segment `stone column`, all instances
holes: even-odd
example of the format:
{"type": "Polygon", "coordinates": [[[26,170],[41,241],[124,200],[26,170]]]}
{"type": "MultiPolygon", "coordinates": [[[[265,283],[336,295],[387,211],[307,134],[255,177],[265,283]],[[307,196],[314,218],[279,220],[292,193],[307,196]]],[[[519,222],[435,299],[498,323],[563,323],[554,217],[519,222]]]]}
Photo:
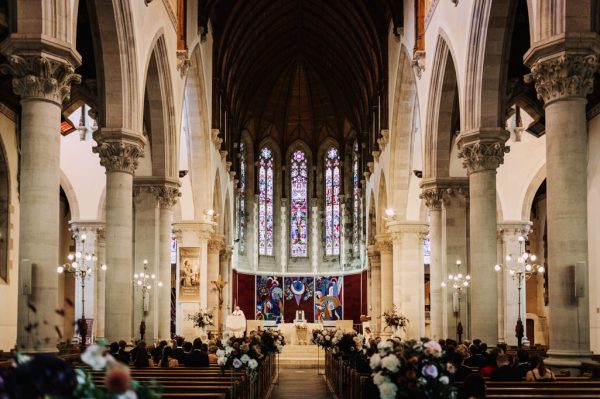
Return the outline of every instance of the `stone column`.
{"type": "Polygon", "coordinates": [[[550,345],[548,365],[577,368],[583,359],[590,356],[588,273],[587,154],[586,96],[593,91],[593,78],[598,66],[597,54],[600,50],[595,32],[577,34],[577,41],[569,42],[560,39],[529,50],[525,58],[532,72],[527,78],[534,81],[538,96],[545,104],[546,128],[547,214],[548,245],[549,315],[550,345]],[[574,285],[571,281],[576,281],[576,290],[574,285]]]}
{"type": "MultiPolygon", "coordinates": [[[[393,294],[394,284],[393,280],[392,243],[390,239],[387,235],[379,235],[376,237],[377,245],[380,255],[381,272],[380,275],[380,293],[381,297],[380,308],[380,313],[391,312],[393,308],[393,294]]],[[[381,331],[383,334],[383,321],[381,331]]]]}
{"type": "MultiPolygon", "coordinates": [[[[198,332],[195,330],[191,321],[187,319],[188,315],[196,312],[200,309],[207,309],[209,288],[208,275],[208,243],[214,232],[215,224],[210,217],[206,216],[204,220],[179,222],[174,224],[174,231],[177,237],[177,241],[179,250],[186,248],[198,248],[198,253],[200,276],[199,299],[196,301],[181,301],[180,296],[177,297],[176,308],[176,323],[177,329],[176,334],[187,337],[196,336],[198,332]]],[[[178,271],[181,266],[178,258],[178,271]]],[[[176,288],[179,296],[179,287],[176,288]]]]}
{"type": "Polygon", "coordinates": [[[429,182],[424,181],[421,185],[422,191],[421,198],[425,200],[425,204],[429,210],[430,256],[430,313],[431,339],[436,340],[447,337],[444,328],[444,315],[442,291],[442,282],[445,278],[442,274],[442,218],[441,211],[442,205],[443,189],[436,186],[435,181],[429,182]]]}
{"type": "Polygon", "coordinates": [[[171,339],[171,292],[172,288],[171,283],[171,246],[172,232],[173,208],[180,194],[177,184],[159,186],[154,189],[158,199],[160,207],[159,234],[159,251],[158,278],[162,285],[158,289],[158,339],[171,339]]]}
{"type": "MultiPolygon", "coordinates": [[[[213,281],[218,281],[220,268],[220,253],[224,246],[224,236],[220,234],[214,234],[208,242],[208,265],[207,279],[209,292],[207,309],[213,312],[216,318],[218,310],[218,292],[213,283],[213,281]]],[[[225,279],[226,275],[221,277],[225,279]]]]}
{"type": "Polygon", "coordinates": [[[497,256],[496,239],[496,168],[503,163],[504,155],[510,149],[504,145],[509,136],[508,132],[501,128],[481,128],[475,131],[461,132],[457,140],[459,155],[463,160],[463,166],[467,168],[469,177],[470,205],[470,260],[471,267],[470,272],[473,282],[470,290],[471,332],[472,338],[478,338],[489,344],[497,344],[498,334],[498,322],[497,317],[489,317],[498,313],[498,289],[497,276],[494,270],[497,256]]]}
{"type": "MultiPolygon", "coordinates": [[[[455,273],[456,260],[461,260],[463,272],[469,270],[467,250],[467,243],[468,185],[468,178],[451,178],[446,182],[442,204],[442,257],[441,261],[443,278],[447,279],[448,274],[455,273]]],[[[456,338],[456,319],[453,304],[453,290],[446,287],[442,289],[444,301],[444,331],[447,337],[456,338]]],[[[469,328],[468,317],[464,317],[468,308],[468,289],[462,299],[464,304],[462,322],[464,332],[463,337],[467,339],[469,328]]]]}
{"type": "MultiPolygon", "coordinates": [[[[102,339],[105,337],[105,297],[106,287],[105,283],[106,279],[106,273],[100,273],[97,275],[96,296],[96,319],[95,323],[96,339],[102,339]]],[[[105,254],[105,229],[103,223],[102,227],[99,227],[96,232],[96,242],[98,261],[99,265],[105,264],[106,255],[105,254]]]]}
{"type": "Polygon", "coordinates": [[[221,331],[224,331],[224,326],[226,318],[229,313],[233,311],[231,301],[232,296],[231,293],[231,270],[230,265],[231,259],[233,252],[233,246],[225,246],[224,250],[221,251],[220,256],[219,273],[222,279],[226,282],[223,292],[224,303],[222,308],[220,322],[222,325],[221,331]]]}
{"type": "Polygon", "coordinates": [[[369,262],[369,266],[371,275],[370,282],[370,286],[368,287],[371,306],[370,307],[370,311],[372,332],[377,336],[381,333],[382,329],[381,314],[382,314],[381,307],[381,301],[382,297],[381,292],[381,258],[377,246],[373,245],[368,248],[369,262]]]}
{"type": "Polygon", "coordinates": [[[405,332],[408,339],[417,339],[425,335],[424,278],[423,241],[427,232],[426,226],[420,223],[389,221],[387,227],[393,243],[393,274],[394,288],[393,301],[400,314],[408,318],[409,323],[405,332]]]}
{"type": "MultiPolygon", "coordinates": [[[[99,338],[98,331],[99,311],[104,312],[104,303],[99,304],[99,300],[104,301],[104,298],[99,296],[100,289],[104,290],[103,283],[105,279],[105,271],[100,267],[104,262],[104,253],[99,254],[105,250],[100,248],[100,243],[103,239],[103,222],[97,221],[73,221],[71,224],[71,230],[76,246],[76,251],[81,252],[83,257],[86,253],[96,257],[96,261],[91,260],[85,260],[85,266],[92,267],[92,273],[85,278],[85,308],[82,308],[82,298],[81,279],[75,278],[75,320],[79,320],[82,315],[82,310],[84,310],[86,319],[92,319],[93,323],[92,330],[87,333],[99,338]]],[[[83,265],[84,261],[78,260],[79,265],[83,265]]],[[[104,313],[102,316],[102,330],[104,329],[103,322],[104,313]]]]}
{"type": "MultiPolygon", "coordinates": [[[[510,274],[510,268],[518,268],[517,260],[523,249],[519,241],[520,236],[526,238],[529,233],[531,222],[504,222],[498,225],[498,229],[502,246],[501,257],[502,261],[498,263],[503,267],[499,272],[501,283],[500,300],[501,298],[499,313],[503,322],[501,325],[502,332],[501,336],[508,345],[517,346],[517,341],[515,329],[519,312],[519,300],[518,283],[510,274]],[[507,256],[510,256],[512,260],[507,260],[507,256]]],[[[526,328],[526,282],[523,281],[521,293],[521,316],[524,328],[526,328]]],[[[524,341],[527,341],[526,331],[524,331],[524,341]]]]}
{"type": "MultiPolygon", "coordinates": [[[[134,204],[134,262],[133,273],[138,274],[144,272],[146,267],[148,273],[158,275],[159,257],[158,233],[159,229],[159,214],[158,201],[153,192],[153,187],[141,183],[135,177],[133,190],[134,204]],[[143,262],[147,261],[147,265],[143,262]]],[[[158,336],[158,298],[157,287],[153,287],[146,294],[146,298],[144,298],[142,289],[134,284],[133,291],[133,334],[136,339],[140,338],[139,328],[141,321],[145,320],[146,328],[145,339],[149,341],[157,340],[158,336]]],[[[134,280],[132,274],[130,281],[134,280]]]]}
{"type": "Polygon", "coordinates": [[[26,352],[56,352],[57,334],[54,330],[59,321],[55,312],[58,307],[58,280],[56,270],[58,263],[59,228],[60,131],[62,102],[69,97],[72,82],[78,83],[81,77],[73,72],[77,62],[73,54],[67,54],[69,59],[30,49],[16,54],[15,43],[6,41],[2,49],[9,62],[1,66],[0,70],[13,76],[12,84],[14,93],[20,97],[21,110],[19,186],[20,205],[19,242],[19,286],[17,344],[20,350],[26,352]],[[40,323],[33,330],[26,327],[36,322],[40,323]]]}
{"type": "Polygon", "coordinates": [[[92,150],[100,155],[100,164],[106,168],[106,198],[105,202],[106,214],[106,260],[109,267],[106,274],[106,285],[109,289],[106,298],[105,334],[108,342],[123,339],[128,340],[132,338],[132,286],[133,264],[133,233],[132,229],[133,213],[133,174],[137,166],[137,159],[143,155],[143,135],[125,131],[114,132],[107,129],[102,129],[94,133],[94,138],[99,144],[92,150]]]}

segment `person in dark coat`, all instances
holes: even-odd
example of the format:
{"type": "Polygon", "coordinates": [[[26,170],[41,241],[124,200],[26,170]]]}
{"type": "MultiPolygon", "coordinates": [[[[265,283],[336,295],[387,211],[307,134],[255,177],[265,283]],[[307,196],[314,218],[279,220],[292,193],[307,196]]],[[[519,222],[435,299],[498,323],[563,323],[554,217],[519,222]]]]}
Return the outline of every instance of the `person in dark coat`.
{"type": "Polygon", "coordinates": [[[119,359],[116,359],[123,363],[128,365],[132,359],[130,352],[126,351],[126,348],[127,344],[124,340],[120,340],[118,344],[119,346],[119,359]]]}
{"type": "Polygon", "coordinates": [[[511,366],[509,359],[506,355],[499,355],[497,358],[497,364],[498,368],[491,373],[490,379],[494,381],[520,381],[522,378],[518,373],[517,369],[511,366]]]}
{"type": "Polygon", "coordinates": [[[519,375],[523,378],[525,377],[528,371],[532,370],[532,366],[529,360],[529,354],[526,350],[520,349],[517,352],[517,361],[516,368],[519,375]]]}
{"type": "Polygon", "coordinates": [[[193,343],[193,350],[189,355],[186,362],[186,367],[209,367],[209,361],[208,354],[202,351],[202,342],[200,338],[196,338],[193,343]]]}

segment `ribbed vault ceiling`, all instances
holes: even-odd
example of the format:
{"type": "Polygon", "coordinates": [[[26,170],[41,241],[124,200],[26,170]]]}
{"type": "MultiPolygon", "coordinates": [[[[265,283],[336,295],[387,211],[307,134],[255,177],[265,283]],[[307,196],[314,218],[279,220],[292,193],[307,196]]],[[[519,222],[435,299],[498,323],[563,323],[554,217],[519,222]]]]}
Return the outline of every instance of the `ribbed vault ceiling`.
{"type": "Polygon", "coordinates": [[[244,1],[221,0],[204,3],[200,11],[200,22],[204,15],[209,15],[215,39],[215,75],[223,93],[228,111],[233,117],[234,130],[240,131],[251,122],[256,142],[269,135],[283,146],[299,137],[313,146],[328,135],[340,140],[353,129],[360,132],[366,128],[366,118],[373,103],[385,87],[387,56],[387,33],[393,20],[395,27],[401,19],[402,2],[398,0],[248,0],[244,1]]]}

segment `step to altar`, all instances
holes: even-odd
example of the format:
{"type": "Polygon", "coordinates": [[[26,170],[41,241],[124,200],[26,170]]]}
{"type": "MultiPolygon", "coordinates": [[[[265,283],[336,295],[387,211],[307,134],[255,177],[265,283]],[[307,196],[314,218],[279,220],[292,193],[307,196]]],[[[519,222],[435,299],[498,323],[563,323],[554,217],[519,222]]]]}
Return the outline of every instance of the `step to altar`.
{"type": "Polygon", "coordinates": [[[319,347],[313,344],[303,345],[288,344],[283,347],[282,353],[279,356],[279,367],[284,368],[315,369],[318,367],[323,368],[325,355],[323,350],[320,350],[319,347]]]}

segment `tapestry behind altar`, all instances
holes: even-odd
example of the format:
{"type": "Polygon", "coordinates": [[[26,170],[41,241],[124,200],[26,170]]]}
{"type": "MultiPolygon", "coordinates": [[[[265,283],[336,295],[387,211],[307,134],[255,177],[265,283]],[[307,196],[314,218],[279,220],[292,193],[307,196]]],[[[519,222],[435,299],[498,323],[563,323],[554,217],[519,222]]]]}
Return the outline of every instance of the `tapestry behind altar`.
{"type": "Polygon", "coordinates": [[[343,276],[324,276],[316,278],[315,287],[314,307],[315,309],[315,322],[324,321],[328,321],[343,320],[342,292],[343,282],[343,276]]]}
{"type": "Polygon", "coordinates": [[[281,322],[283,306],[283,286],[281,277],[273,276],[256,276],[256,308],[256,319],[259,320],[274,321],[278,323],[281,322]]]}
{"type": "Polygon", "coordinates": [[[314,294],[314,277],[284,277],[284,322],[293,322],[296,316],[296,310],[303,310],[305,314],[305,318],[307,322],[312,322],[314,317],[314,308],[313,304],[314,294]]]}

